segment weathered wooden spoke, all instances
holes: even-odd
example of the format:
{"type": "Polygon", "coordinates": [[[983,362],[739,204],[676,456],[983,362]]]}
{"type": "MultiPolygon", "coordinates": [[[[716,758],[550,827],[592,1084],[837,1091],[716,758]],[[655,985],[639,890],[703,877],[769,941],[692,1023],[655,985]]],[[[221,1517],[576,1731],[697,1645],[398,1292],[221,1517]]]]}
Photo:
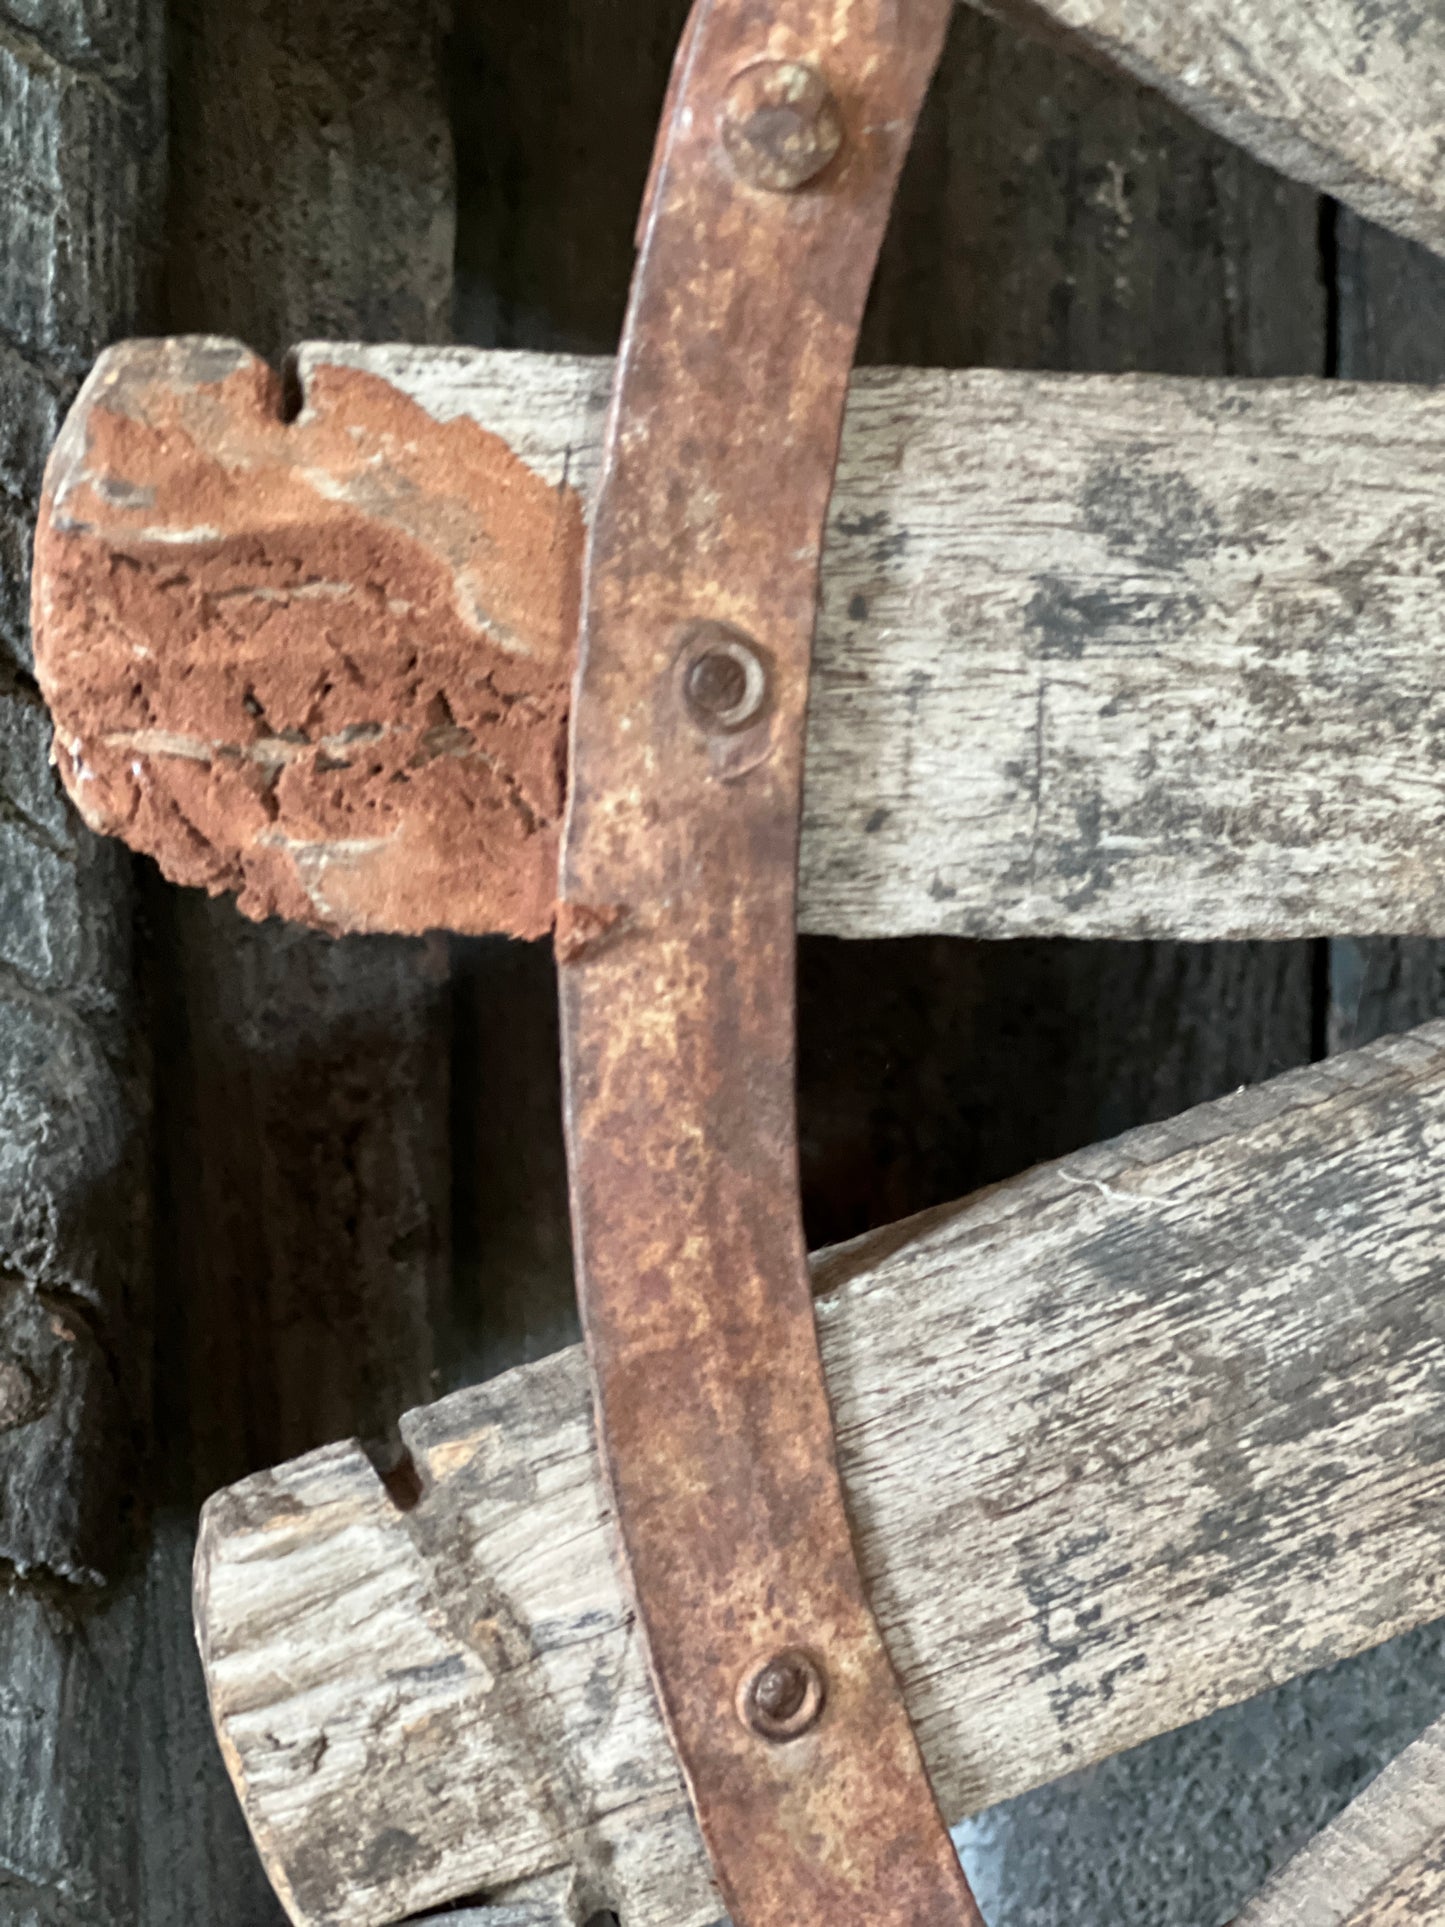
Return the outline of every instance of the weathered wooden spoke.
{"type": "MultiPolygon", "coordinates": [[[[1445,396],[1430,388],[1304,380],[1274,382],[870,369],[854,376],[824,554],[805,777],[799,920],[804,930],[857,938],[914,933],[1223,939],[1445,928],[1445,832],[1430,775],[1445,722],[1437,642],[1445,484],[1445,396]]],[[[58,722],[58,762],[86,819],[153,853],[180,882],[241,889],[243,907],[345,930],[455,928],[536,936],[552,923],[582,542],[595,486],[610,362],[464,350],[304,345],[295,355],[301,414],[283,422],[278,380],[235,342],[122,345],[101,359],[56,456],[42,544],[41,671],[58,722]],[[319,700],[343,624],[353,673],[319,700]],[[376,571],[393,583],[396,613],[377,621],[376,571]]]]}
{"type": "MultiPolygon", "coordinates": [[[[1438,1615],[1439,1140],[1445,1128],[1445,1027],[1432,1026],[1118,1140],[815,1260],[823,1354],[859,1561],[940,1805],[951,1820],[1438,1615]]],[[[835,935],[1266,937],[1445,931],[1439,822],[1442,405],[1427,389],[887,370],[855,378],[823,565],[801,866],[800,925],[835,935]]],[[[549,929],[566,774],[562,739],[588,527],[615,576],[637,562],[596,482],[611,364],[566,358],[312,344],[298,352],[293,393],[234,341],[126,344],[102,357],[53,456],[36,557],[37,666],[56,718],[59,769],[88,822],[158,856],[171,875],[332,932],[549,929]]],[[[343,1443],[222,1492],[209,1509],[197,1567],[197,1616],[215,1719],[267,1869],[299,1927],[369,1927],[470,1894],[476,1920],[570,1927],[611,1906],[629,1927],[715,1927],[719,1904],[615,1570],[579,1355],[567,1352],[403,1420],[413,1463],[385,1488],[361,1448],[343,1443]]],[[[986,8],[1123,68],[1280,169],[1445,253],[1445,19],[1415,6],[1213,0],[991,0],[986,8]]],[[[1432,1732],[1259,1896],[1238,1927],[1387,1927],[1433,1917],[1445,1892],[1445,1796],[1432,1732]]],[[[711,576],[780,648],[763,656],[800,710],[811,554],[806,519],[780,549],[779,593],[711,576]]],[[[594,785],[575,820],[563,957],[611,932],[624,890],[595,902],[621,820],[594,785]]],[[[695,1789],[719,1753],[676,1680],[734,1667],[727,1616],[689,1643],[663,1610],[652,1634],[695,1789]]],[[[638,607],[593,590],[592,634],[611,697],[637,666],[638,607]]],[[[711,332],[684,303],[628,372],[640,421],[655,403],[663,351],[701,355],[711,332]]],[[[719,1856],[730,1893],[763,1892],[789,1872],[747,1862],[778,1805],[752,1788],[752,1815],[719,1856]]],[[[89,1576],[92,1519],[30,1514],[25,1526],[63,1580],[89,1576]]],[[[699,525],[672,485],[628,524],[674,558],[699,525]]],[[[760,965],[745,1004],[771,1040],[769,1116],[787,1044],[760,965]]],[[[641,788],[632,702],[612,717],[623,804],[641,788]]],[[[620,1495],[643,1544],[668,1467],[638,1426],[661,1478],[620,1495]]],[[[784,329],[789,395],[813,394],[818,362],[784,329]]],[[[933,1822],[933,1907],[959,1905],[953,1862],[933,1822]]],[[[693,444],[676,412],[666,475],[693,485],[693,444]]],[[[646,1096],[679,1053],[619,1060],[646,1096]]],[[[611,964],[593,977],[592,1019],[621,1002],[611,964]]],[[[651,290],[664,310],[685,281],[685,246],[651,290]]],[[[445,276],[432,278],[414,332],[440,325],[445,276]]],[[[689,1242],[656,1187],[654,1241],[689,1242]]],[[[662,970],[633,1004],[657,1017],[674,980],[662,970]]],[[[648,591],[654,655],[678,611],[648,591]]],[[[737,555],[767,551],[777,519],[759,514],[737,555]]],[[[834,350],[857,317],[818,298],[834,350]]],[[[791,946],[791,905],[764,932],[778,957],[791,946]]],[[[615,1137],[582,1124],[577,1168],[615,1137]]],[[[686,856],[685,783],[666,818],[686,856]]],[[[848,1566],[848,1531],[834,1506],[834,1569],[848,1566]]],[[[610,1166],[581,1216],[608,1210],[610,1166]]],[[[130,155],[136,126],[97,141],[130,155]]],[[[722,870],[749,873],[746,835],[722,870]]]]}
{"type": "MultiPolygon", "coordinates": [[[[1437,1173],[1445,1118],[1445,1024],[1437,1024],[1154,1125],[815,1260],[822,1344],[859,1553],[940,1801],[951,1821],[1442,1614],[1436,1511],[1444,1420],[1434,1389],[1445,1342],[1437,1173]]],[[[605,1905],[633,1927],[710,1927],[717,1906],[613,1560],[581,1354],[572,1350],[441,1402],[402,1421],[425,1491],[414,1509],[399,1513],[355,1445],[339,1445],[232,1489],[210,1502],[198,1560],[198,1619],[214,1712],[258,1842],[298,1921],[372,1927],[456,1895],[554,1879],[538,1923],[568,1927],[605,1905]]]]}

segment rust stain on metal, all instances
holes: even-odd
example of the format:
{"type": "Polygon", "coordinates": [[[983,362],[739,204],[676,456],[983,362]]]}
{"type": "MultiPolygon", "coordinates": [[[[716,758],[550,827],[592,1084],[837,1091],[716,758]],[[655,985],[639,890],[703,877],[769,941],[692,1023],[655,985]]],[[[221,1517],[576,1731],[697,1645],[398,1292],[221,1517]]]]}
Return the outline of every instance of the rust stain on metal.
{"type": "Polygon", "coordinates": [[[723,142],[738,171],[751,185],[773,191],[792,193],[816,179],[835,157],[842,146],[843,130],[838,105],[818,69],[804,62],[765,60],[744,69],[728,87],[722,121],[723,142]]]}
{"type": "Polygon", "coordinates": [[[576,902],[558,904],[554,933],[554,951],[559,964],[572,963],[605,939],[619,927],[625,916],[625,907],[620,905],[593,905],[576,902]]]}
{"type": "Polygon", "coordinates": [[[629,905],[603,943],[564,937],[561,982],[569,1153],[579,1278],[605,1461],[656,1684],[728,1909],[738,1927],[965,1927],[980,1921],[939,1813],[855,1563],[815,1332],[797,1193],[793,992],[795,892],[804,714],[821,541],[855,336],[895,180],[950,12],[947,0],[698,0],[679,58],[651,178],[587,565],[561,876],[564,928],[586,933],[598,905],[629,905]]]}

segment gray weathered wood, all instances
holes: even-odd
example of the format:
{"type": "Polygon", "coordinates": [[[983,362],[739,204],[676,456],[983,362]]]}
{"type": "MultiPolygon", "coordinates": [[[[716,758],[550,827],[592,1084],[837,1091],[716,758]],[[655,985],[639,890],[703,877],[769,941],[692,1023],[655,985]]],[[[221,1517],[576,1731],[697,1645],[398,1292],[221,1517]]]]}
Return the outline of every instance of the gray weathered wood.
{"type": "MultiPolygon", "coordinates": [[[[803,929],[855,937],[907,934],[1235,937],[1445,928],[1445,865],[1433,761],[1445,711],[1434,640],[1442,602],[1434,531],[1445,510],[1445,398],[1430,390],[1303,381],[1265,383],[864,369],[854,379],[825,558],[808,747],[800,915],[803,929]]],[[[579,359],[325,345],[299,351],[301,382],[337,362],[381,375],[442,421],[470,415],[554,484],[591,490],[611,370],[579,359]]]]}
{"type": "MultiPolygon", "coordinates": [[[[861,1557],[944,1808],[955,1818],[1441,1614],[1445,1596],[1431,1535],[1442,1424],[1433,1387],[1445,1360],[1438,1157],[1445,1126],[1445,1025],[1436,1025],[1207,1105],[819,1258],[821,1336],[861,1557]]],[[[571,1866],[582,1909],[611,1904],[631,1927],[699,1927],[717,1915],[620,1587],[592,1445],[583,1362],[573,1350],[412,1414],[402,1423],[425,1493],[413,1510],[397,1511],[359,1449],[339,1444],[212,1499],[198,1552],[197,1612],[214,1711],[261,1850],[297,1921],[370,1923],[571,1866]]]]}
{"type": "Polygon", "coordinates": [[[1439,1920],[1445,1908],[1445,1722],[1431,1728],[1388,1765],[1339,1817],[1275,1877],[1238,1918],[1233,1927],[1420,1927],[1439,1920]]]}
{"type": "Polygon", "coordinates": [[[1438,250],[1445,249],[1445,182],[1440,127],[1445,115],[1445,18],[1435,5],[1396,0],[1191,0],[1187,7],[1168,0],[976,0],[990,13],[1073,41],[1158,90],[1187,112],[1279,170],[1357,208],[1369,218],[1438,250]]]}
{"type": "MultiPolygon", "coordinates": [[[[1338,373],[1348,380],[1436,384],[1445,374],[1445,262],[1341,209],[1334,228],[1334,254],[1338,283],[1338,373]]],[[[1437,942],[1398,937],[1368,940],[1341,934],[1331,947],[1331,1039],[1340,1048],[1423,1021],[1439,1012],[1445,1002],[1445,954],[1437,942]]]]}
{"type": "MultiPolygon", "coordinates": [[[[1237,1927],[1403,1927],[1405,1923],[1436,1919],[1445,1908],[1445,1769],[1445,1726],[1438,1726],[1405,1749],[1333,1823],[1278,1874],[1238,1921],[1237,1927]]],[[[1337,277],[1337,372],[1346,379],[1435,383],[1445,370],[1439,322],[1445,305],[1445,262],[1342,209],[1331,223],[1331,264],[1337,277]]],[[[1442,1003],[1442,945],[1427,938],[1345,938],[1330,943],[1329,1041],[1332,1049],[1345,1049],[1436,1016],[1442,1003]]],[[[1434,1671],[1428,1650],[1417,1664],[1427,1677],[1434,1671]]]]}

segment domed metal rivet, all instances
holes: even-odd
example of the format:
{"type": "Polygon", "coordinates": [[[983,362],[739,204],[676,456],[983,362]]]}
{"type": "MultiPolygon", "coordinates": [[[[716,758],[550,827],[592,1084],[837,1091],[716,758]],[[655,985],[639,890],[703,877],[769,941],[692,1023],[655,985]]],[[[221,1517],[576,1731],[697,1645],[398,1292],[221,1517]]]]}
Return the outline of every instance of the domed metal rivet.
{"type": "Polygon", "coordinates": [[[765,60],[746,67],[736,75],[729,86],[722,115],[722,142],[738,173],[753,187],[776,192],[793,192],[807,185],[827,167],[842,146],[843,126],[837,103],[821,74],[810,65],[797,61],[765,60]]]}
{"type": "Polygon", "coordinates": [[[760,652],[745,634],[719,621],[699,621],[685,631],[681,659],[681,682],[684,698],[695,721],[710,731],[732,732],[743,728],[761,712],[768,696],[768,673],[760,652]]]}
{"type": "Polygon", "coordinates": [[[779,1743],[797,1738],[814,1726],[822,1713],[826,1697],[826,1687],[821,1668],[811,1656],[800,1649],[790,1647],[771,1657],[745,1684],[741,1697],[742,1716],[755,1733],[770,1742],[779,1743]]]}

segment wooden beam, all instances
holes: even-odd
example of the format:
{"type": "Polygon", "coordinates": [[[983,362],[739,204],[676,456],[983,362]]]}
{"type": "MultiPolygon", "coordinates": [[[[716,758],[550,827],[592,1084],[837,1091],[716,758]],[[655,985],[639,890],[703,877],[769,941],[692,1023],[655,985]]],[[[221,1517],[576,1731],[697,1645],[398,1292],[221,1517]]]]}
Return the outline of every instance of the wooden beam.
{"type": "MultiPolygon", "coordinates": [[[[822,1340],[861,1558],[944,1808],[955,1819],[1445,1612],[1434,1534],[1445,1424],[1434,1389],[1445,1362],[1445,1247],[1437,1168],[1445,1120],[1445,1023],[1295,1072],[822,1255],[816,1265],[822,1340]]],[[[423,1496],[400,1511],[356,1445],[340,1444],[230,1489],[209,1502],[198,1551],[196,1609],[214,1716],[259,1848],[296,1921],[367,1927],[455,1898],[553,1876],[564,1894],[541,1919],[574,1923],[608,1905],[631,1927],[705,1927],[719,1912],[651,1695],[619,1578],[594,1454],[583,1360],[573,1349],[411,1414],[402,1424],[423,1496]]]]}
{"type": "MultiPolygon", "coordinates": [[[[1219,938],[1445,930],[1445,829],[1437,771],[1444,705],[1435,641],[1442,609],[1436,532],[1445,522],[1445,395],[1350,384],[871,370],[855,377],[826,557],[807,768],[801,913],[805,930],[858,937],[913,933],[1219,938]]],[[[342,928],[544,930],[549,919],[582,510],[595,478],[610,367],[603,361],[461,350],[306,347],[297,359],[306,408],[288,426],[267,371],[232,343],[123,346],[102,361],[52,460],[38,577],[39,671],[57,719],[60,768],[87,819],[154,853],[179,880],[243,889],[242,907],[342,928]],[[381,609],[374,584],[411,585],[381,609]]]]}
{"type": "Polygon", "coordinates": [[[1430,1728],[1383,1769],[1372,1783],[1277,1875],[1234,1923],[1234,1927],[1424,1927],[1445,1915],[1445,1724],[1443,1720],[1430,1728]]]}
{"type": "Polygon", "coordinates": [[[1193,0],[1185,7],[1168,0],[974,0],[987,13],[1067,41],[1155,88],[1187,113],[1285,174],[1350,204],[1370,219],[1439,251],[1445,250],[1445,189],[1442,185],[1440,127],[1445,115],[1445,26],[1436,10],[1403,0],[1361,6],[1354,0],[1193,0]]]}
{"type": "Polygon", "coordinates": [[[138,1563],[135,1443],[148,1424],[153,1336],[150,1241],[150,1101],[131,948],[131,868],[122,849],[93,839],[68,807],[49,762],[50,721],[33,688],[28,613],[29,554],[47,449],[83,374],[105,341],[155,322],[148,296],[166,196],[163,0],[57,0],[43,7],[0,0],[0,615],[0,1573],[0,1678],[0,1913],[7,1921],[122,1927],[145,1914],[132,1823],[135,1749],[130,1697],[138,1643],[114,1634],[126,1569],[138,1563]]]}

